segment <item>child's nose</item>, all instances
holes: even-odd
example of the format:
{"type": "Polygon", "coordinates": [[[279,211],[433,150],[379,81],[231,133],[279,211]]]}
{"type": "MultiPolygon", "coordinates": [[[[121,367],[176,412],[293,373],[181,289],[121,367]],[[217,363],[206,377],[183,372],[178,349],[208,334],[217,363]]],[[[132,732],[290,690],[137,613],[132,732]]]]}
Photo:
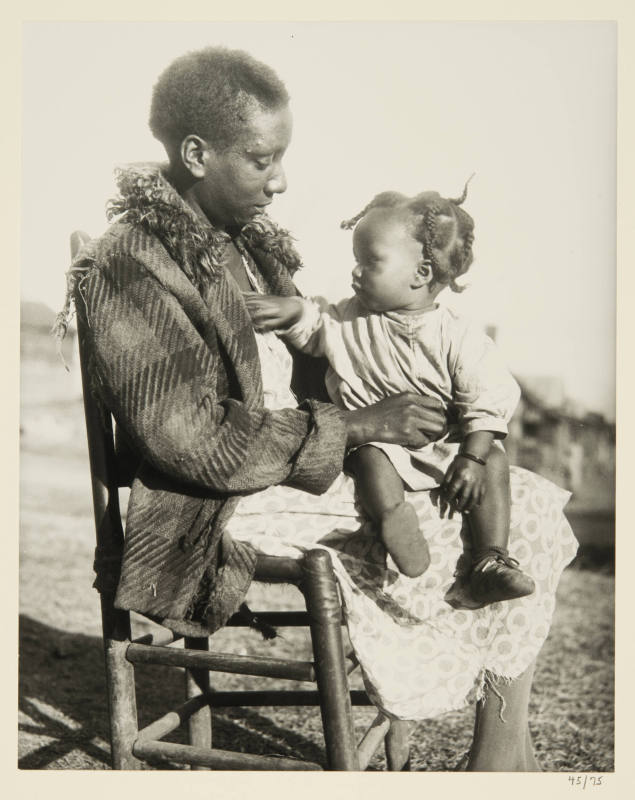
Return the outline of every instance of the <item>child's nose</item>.
{"type": "Polygon", "coordinates": [[[361,268],[359,264],[358,265],[357,263],[352,272],[353,277],[357,279],[361,278],[361,268]]]}

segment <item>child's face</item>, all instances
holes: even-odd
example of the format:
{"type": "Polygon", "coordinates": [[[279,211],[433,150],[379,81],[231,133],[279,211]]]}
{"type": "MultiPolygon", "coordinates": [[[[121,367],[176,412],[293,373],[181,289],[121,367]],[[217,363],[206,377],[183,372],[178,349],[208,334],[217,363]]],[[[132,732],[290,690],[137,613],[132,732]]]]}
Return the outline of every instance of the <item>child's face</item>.
{"type": "Polygon", "coordinates": [[[417,270],[422,261],[422,246],[408,231],[408,218],[392,209],[372,209],[356,226],[353,236],[353,250],[356,262],[353,272],[353,288],[357,296],[369,310],[380,312],[412,308],[419,298],[420,285],[416,284],[417,270]]]}

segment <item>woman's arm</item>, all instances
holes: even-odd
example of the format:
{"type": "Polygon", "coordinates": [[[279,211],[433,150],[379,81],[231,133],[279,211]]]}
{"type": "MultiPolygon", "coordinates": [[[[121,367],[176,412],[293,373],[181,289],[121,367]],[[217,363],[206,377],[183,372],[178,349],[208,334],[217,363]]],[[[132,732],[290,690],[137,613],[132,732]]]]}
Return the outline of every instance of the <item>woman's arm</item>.
{"type": "Polygon", "coordinates": [[[95,375],[103,398],[143,458],[174,480],[221,492],[251,491],[284,482],[315,493],[324,492],[341,470],[347,436],[343,413],[331,405],[308,401],[303,408],[269,412],[256,403],[254,408],[239,400],[217,395],[217,381],[222,357],[217,348],[215,331],[197,331],[175,296],[134,259],[111,257],[108,263],[90,269],[77,298],[78,310],[87,317],[87,328],[92,344],[95,375]]]}
{"type": "Polygon", "coordinates": [[[442,405],[437,399],[408,392],[386,398],[370,406],[352,411],[344,412],[348,448],[375,441],[400,445],[417,449],[444,436],[447,431],[447,421],[442,405]]]}
{"type": "Polygon", "coordinates": [[[90,268],[76,299],[80,313],[85,313],[92,342],[95,374],[104,400],[143,458],[176,481],[220,492],[246,492],[284,483],[318,494],[326,490],[341,470],[346,447],[376,440],[420,446],[443,428],[439,413],[427,408],[424,399],[408,395],[390,398],[370,408],[345,413],[330,405],[308,400],[302,408],[271,411],[216,394],[221,358],[213,331],[205,331],[205,340],[194,326],[176,296],[133,258],[111,256],[107,263],[90,268]]]}

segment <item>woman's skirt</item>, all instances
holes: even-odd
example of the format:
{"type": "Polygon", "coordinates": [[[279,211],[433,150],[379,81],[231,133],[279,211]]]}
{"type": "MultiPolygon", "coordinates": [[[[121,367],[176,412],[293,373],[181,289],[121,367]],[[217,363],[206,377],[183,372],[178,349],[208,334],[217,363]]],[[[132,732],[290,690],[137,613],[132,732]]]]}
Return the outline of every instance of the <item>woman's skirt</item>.
{"type": "Polygon", "coordinates": [[[341,591],[348,633],[361,667],[368,695],[378,708],[391,717],[414,720],[429,718],[460,707],[480,696],[485,679],[515,679],[533,662],[547,637],[555,606],[555,594],[561,572],[577,553],[577,542],[562,511],[570,494],[544,478],[520,468],[511,467],[512,506],[509,551],[536,583],[534,594],[514,601],[498,602],[478,610],[456,610],[444,599],[451,588],[454,596],[460,593],[461,580],[454,574],[469,563],[469,535],[460,515],[440,517],[437,491],[407,493],[406,499],[415,506],[431,554],[431,565],[421,577],[409,578],[396,571],[370,522],[365,521],[355,503],[353,479],[341,474],[327,493],[317,496],[284,486],[276,486],[242,499],[226,530],[235,538],[249,542],[261,553],[293,557],[310,548],[323,547],[330,552],[341,591]]]}

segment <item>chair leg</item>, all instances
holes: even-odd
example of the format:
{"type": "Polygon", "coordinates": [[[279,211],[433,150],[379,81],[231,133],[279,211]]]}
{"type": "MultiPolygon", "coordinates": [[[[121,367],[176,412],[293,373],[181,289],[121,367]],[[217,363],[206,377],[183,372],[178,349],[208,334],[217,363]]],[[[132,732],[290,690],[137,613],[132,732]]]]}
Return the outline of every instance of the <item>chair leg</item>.
{"type": "MultiPolygon", "coordinates": [[[[205,706],[189,717],[188,723],[189,739],[190,745],[207,749],[212,749],[212,718],[210,706],[205,706]]],[[[200,669],[185,669],[185,678],[186,695],[188,699],[201,693],[210,691],[210,678],[208,670],[200,669]]],[[[184,646],[190,649],[209,650],[209,638],[195,638],[185,637],[184,646]]],[[[209,770],[209,767],[192,765],[191,770],[209,770]]]]}
{"type": "Polygon", "coordinates": [[[352,712],[348,682],[346,674],[341,628],[341,606],[330,556],[325,550],[315,549],[307,553],[303,561],[302,589],[304,593],[310,620],[310,627],[313,646],[317,686],[320,696],[328,770],[359,770],[359,763],[352,721],[352,712]]]}
{"type": "Polygon", "coordinates": [[[130,640],[130,618],[127,612],[114,611],[111,604],[102,594],[102,616],[104,635],[104,650],[110,721],[112,766],[114,770],[132,770],[141,768],[141,761],[134,756],[132,750],[138,731],[134,669],[132,663],[127,660],[126,653],[130,640]]]}

